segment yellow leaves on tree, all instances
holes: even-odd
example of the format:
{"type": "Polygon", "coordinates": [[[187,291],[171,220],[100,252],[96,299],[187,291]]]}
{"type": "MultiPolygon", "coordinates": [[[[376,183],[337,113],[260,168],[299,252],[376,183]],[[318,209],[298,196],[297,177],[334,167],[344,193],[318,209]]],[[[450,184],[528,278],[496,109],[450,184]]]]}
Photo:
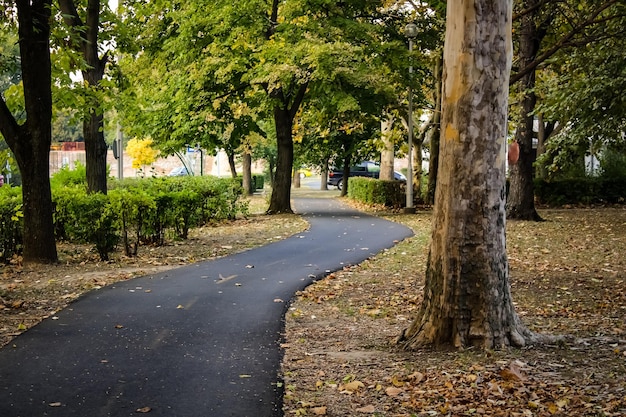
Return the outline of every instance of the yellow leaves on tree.
{"type": "Polygon", "coordinates": [[[159,153],[158,151],[152,148],[153,139],[149,138],[142,139],[134,138],[129,140],[126,149],[127,154],[132,158],[132,168],[139,169],[145,166],[154,163],[159,153]]]}

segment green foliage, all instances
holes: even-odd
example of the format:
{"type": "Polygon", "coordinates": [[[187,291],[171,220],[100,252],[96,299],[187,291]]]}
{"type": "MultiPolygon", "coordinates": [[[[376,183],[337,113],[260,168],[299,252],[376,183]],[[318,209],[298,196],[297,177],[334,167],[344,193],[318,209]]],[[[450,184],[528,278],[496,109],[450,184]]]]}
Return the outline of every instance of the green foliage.
{"type": "Polygon", "coordinates": [[[64,166],[51,177],[51,187],[54,189],[64,187],[86,187],[86,167],[77,161],[74,169],[70,169],[69,166],[64,166]]]}
{"type": "Polygon", "coordinates": [[[99,193],[87,194],[85,188],[67,187],[55,187],[53,191],[53,201],[56,207],[54,212],[55,228],[57,239],[65,239],[69,241],[94,244],[96,250],[103,261],[108,260],[110,254],[115,248],[119,240],[115,226],[116,214],[112,209],[109,199],[106,195],[99,193]]]}
{"type": "Polygon", "coordinates": [[[608,179],[626,179],[626,153],[614,149],[606,148],[600,157],[601,177],[608,179]]]}
{"type": "Polygon", "coordinates": [[[401,207],[405,202],[405,185],[400,181],[387,181],[363,177],[349,177],[348,197],[366,204],[377,205],[384,205],[390,207],[401,207]]]}
{"type": "Polygon", "coordinates": [[[5,263],[11,260],[13,256],[21,254],[22,248],[22,199],[21,188],[5,185],[0,188],[0,262],[5,263]]]}
{"type": "Polygon", "coordinates": [[[141,242],[145,240],[145,236],[151,234],[151,224],[149,220],[155,218],[156,203],[153,197],[143,190],[137,188],[132,190],[126,189],[117,189],[113,190],[108,193],[113,209],[118,215],[117,225],[121,233],[126,256],[136,256],[141,242]]]}
{"type": "Polygon", "coordinates": [[[540,203],[555,206],[567,204],[624,203],[626,200],[626,179],[596,178],[577,178],[552,181],[535,180],[535,193],[536,197],[540,203]]]}
{"type": "Polygon", "coordinates": [[[255,190],[260,190],[264,189],[265,176],[261,175],[253,175],[252,179],[255,190]]]}

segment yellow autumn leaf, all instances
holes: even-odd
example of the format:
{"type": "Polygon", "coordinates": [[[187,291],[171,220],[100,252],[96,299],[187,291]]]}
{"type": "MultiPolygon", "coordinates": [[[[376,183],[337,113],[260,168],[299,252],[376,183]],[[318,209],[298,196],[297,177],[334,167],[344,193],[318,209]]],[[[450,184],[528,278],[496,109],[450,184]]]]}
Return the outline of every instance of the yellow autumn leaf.
{"type": "Polygon", "coordinates": [[[326,415],[327,413],[327,407],[323,406],[321,407],[317,407],[311,408],[312,413],[315,415],[326,415]]]}
{"type": "Polygon", "coordinates": [[[340,387],[342,391],[355,392],[362,388],[366,387],[365,386],[362,382],[356,380],[345,384],[340,387]]]}
{"type": "Polygon", "coordinates": [[[405,384],[405,382],[397,376],[395,374],[392,378],[391,382],[393,386],[398,387],[403,387],[405,384]]]}

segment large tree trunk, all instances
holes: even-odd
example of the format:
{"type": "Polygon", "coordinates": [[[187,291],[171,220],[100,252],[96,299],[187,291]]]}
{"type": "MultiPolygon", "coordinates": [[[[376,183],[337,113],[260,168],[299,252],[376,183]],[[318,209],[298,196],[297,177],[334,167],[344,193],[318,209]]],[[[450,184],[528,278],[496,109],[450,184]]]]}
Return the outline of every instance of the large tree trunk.
{"type": "MultiPolygon", "coordinates": [[[[533,67],[521,77],[518,88],[522,96],[521,104],[519,108],[519,120],[514,139],[519,144],[519,158],[516,164],[509,167],[510,173],[510,185],[506,208],[508,219],[532,220],[537,221],[541,219],[535,208],[534,197],[534,170],[533,166],[536,156],[533,146],[534,126],[534,112],[537,100],[534,90],[536,78],[536,71],[533,67]]],[[[526,0],[524,4],[529,12],[521,17],[521,27],[519,33],[519,66],[523,68],[530,67],[537,55],[542,39],[545,35],[545,31],[539,31],[536,22],[537,16],[541,11],[538,0],[526,0]]]]}
{"type": "MultiPolygon", "coordinates": [[[[82,54],[88,67],[82,73],[83,78],[92,89],[99,90],[107,61],[107,54],[99,59],[98,52],[98,37],[100,26],[99,22],[100,8],[100,0],[88,0],[85,25],[80,17],[75,4],[72,0],[59,0],[59,6],[63,12],[65,21],[81,37],[81,44],[75,46],[82,54]]],[[[86,170],[86,177],[89,192],[100,192],[107,194],[107,169],[106,165],[107,147],[104,136],[103,110],[98,98],[94,95],[90,97],[91,101],[83,120],[83,131],[85,142],[86,170]]]]}
{"type": "Polygon", "coordinates": [[[270,205],[267,211],[268,214],[289,213],[293,213],[290,203],[291,179],[291,175],[293,167],[293,157],[294,153],[292,135],[292,117],[287,109],[277,106],[274,108],[274,118],[276,126],[277,144],[277,160],[276,169],[272,192],[270,199],[270,205]]]}
{"type": "Polygon", "coordinates": [[[243,161],[242,162],[242,176],[243,174],[242,184],[245,195],[249,196],[253,194],[254,190],[252,182],[252,175],[251,171],[252,159],[251,155],[248,151],[244,151],[242,157],[243,161]]]}
{"type": "Polygon", "coordinates": [[[27,118],[23,126],[18,124],[3,100],[0,97],[0,130],[16,158],[22,178],[23,212],[24,227],[23,236],[23,262],[57,262],[57,254],[53,223],[53,209],[49,176],[49,153],[51,142],[52,99],[51,94],[51,69],[49,45],[51,1],[35,1],[17,0],[16,3],[18,15],[20,51],[25,104],[27,118]]]}
{"type": "Polygon", "coordinates": [[[534,336],[520,322],[511,300],[505,233],[505,151],[506,146],[508,85],[512,53],[511,34],[512,0],[495,1],[481,0],[449,0],[447,7],[447,27],[444,56],[444,84],[440,167],[436,192],[432,237],[427,267],[423,302],[417,318],[400,338],[409,349],[427,345],[475,346],[492,349],[510,345],[522,346],[534,336]]]}
{"type": "Polygon", "coordinates": [[[383,145],[383,150],[381,151],[380,172],[379,179],[384,180],[394,180],[394,162],[395,154],[394,150],[395,146],[393,136],[393,129],[394,119],[392,115],[386,114],[384,119],[381,120],[381,134],[383,145]]]}
{"type": "Polygon", "coordinates": [[[514,139],[519,144],[519,158],[516,164],[509,165],[510,175],[510,187],[506,207],[507,217],[511,219],[541,221],[540,217],[536,210],[534,200],[534,170],[535,152],[532,145],[534,133],[534,118],[533,113],[536,103],[536,96],[531,89],[535,83],[535,71],[531,72],[523,78],[521,86],[524,96],[522,100],[520,120],[514,139]]]}
{"type": "Polygon", "coordinates": [[[435,193],[437,181],[439,159],[441,124],[441,104],[442,82],[442,70],[443,58],[439,53],[435,62],[434,74],[435,72],[435,106],[433,118],[433,128],[430,132],[428,141],[429,145],[429,171],[428,184],[427,201],[430,205],[435,203],[435,193]]]}

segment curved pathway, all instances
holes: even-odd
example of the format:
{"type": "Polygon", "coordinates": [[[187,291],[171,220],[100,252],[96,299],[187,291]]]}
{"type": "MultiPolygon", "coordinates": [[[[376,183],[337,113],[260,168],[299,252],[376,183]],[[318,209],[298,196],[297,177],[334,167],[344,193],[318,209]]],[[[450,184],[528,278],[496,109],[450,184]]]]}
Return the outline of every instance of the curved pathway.
{"type": "Polygon", "coordinates": [[[365,215],[344,206],[335,199],[296,199],[295,208],[310,224],[309,230],[282,241],[234,255],[119,283],[91,292],[57,314],[56,320],[48,319],[18,337],[0,351],[0,417],[77,416],[135,416],[144,412],[151,416],[184,417],[268,417],[281,416],[282,386],[279,375],[281,355],[280,344],[285,310],[294,293],[331,272],[362,261],[410,235],[411,231],[401,225],[365,215]]]}

